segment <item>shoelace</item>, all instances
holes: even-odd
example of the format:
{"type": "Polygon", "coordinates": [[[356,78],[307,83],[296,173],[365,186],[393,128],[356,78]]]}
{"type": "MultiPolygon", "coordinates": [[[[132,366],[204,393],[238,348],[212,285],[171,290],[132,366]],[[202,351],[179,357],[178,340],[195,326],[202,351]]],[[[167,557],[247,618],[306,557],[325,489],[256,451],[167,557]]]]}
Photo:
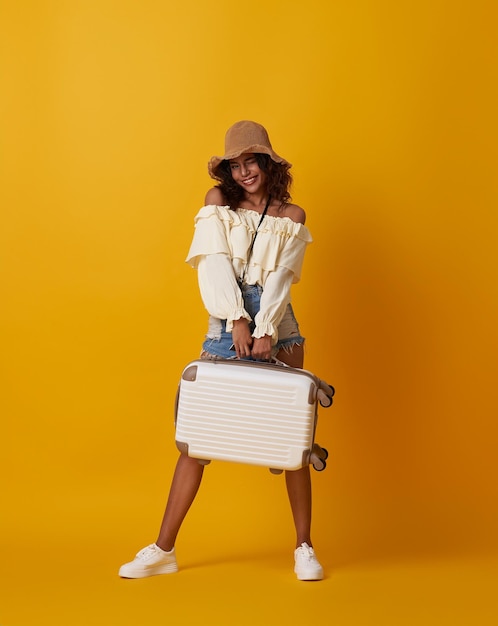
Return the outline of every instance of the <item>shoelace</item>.
{"type": "Polygon", "coordinates": [[[143,549],[137,554],[137,558],[141,559],[142,561],[146,561],[153,557],[156,553],[155,547],[151,545],[143,549]]]}
{"type": "Polygon", "coordinates": [[[302,544],[297,550],[297,554],[298,558],[309,561],[313,559],[314,557],[314,550],[307,544],[302,544]]]}

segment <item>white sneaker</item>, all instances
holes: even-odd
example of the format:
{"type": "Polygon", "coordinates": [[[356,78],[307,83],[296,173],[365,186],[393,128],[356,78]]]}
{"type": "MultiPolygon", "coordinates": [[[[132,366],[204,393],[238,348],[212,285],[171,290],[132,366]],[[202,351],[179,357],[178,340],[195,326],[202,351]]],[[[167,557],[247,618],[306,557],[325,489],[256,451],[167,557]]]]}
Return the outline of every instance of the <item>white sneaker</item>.
{"type": "Polygon", "coordinates": [[[306,543],[302,543],[294,552],[295,562],[294,572],[296,573],[298,579],[303,581],[310,580],[323,580],[323,569],[316,557],[313,548],[306,543]]]}
{"type": "Polygon", "coordinates": [[[175,552],[174,548],[169,552],[164,551],[155,544],[151,544],[138,552],[135,559],[131,562],[122,565],[119,571],[119,576],[125,578],[142,578],[155,575],[173,573],[178,571],[175,552]]]}

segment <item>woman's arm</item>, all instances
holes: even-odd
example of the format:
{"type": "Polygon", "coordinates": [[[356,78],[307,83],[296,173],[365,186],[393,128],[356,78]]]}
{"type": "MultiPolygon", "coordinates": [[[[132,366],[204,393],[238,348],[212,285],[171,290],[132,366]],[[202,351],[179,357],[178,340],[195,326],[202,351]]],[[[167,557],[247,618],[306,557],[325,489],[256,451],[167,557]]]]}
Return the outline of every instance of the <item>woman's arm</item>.
{"type": "Polygon", "coordinates": [[[256,327],[253,334],[254,340],[251,353],[254,358],[259,359],[269,359],[271,356],[271,351],[272,345],[278,341],[278,326],[285,312],[287,306],[290,300],[290,290],[293,278],[293,274],[291,270],[283,267],[277,267],[277,269],[268,276],[261,298],[259,313],[255,317],[255,321],[256,327]]]}
{"type": "MultiPolygon", "coordinates": [[[[277,266],[275,270],[267,277],[261,299],[259,312],[255,317],[256,327],[253,334],[254,340],[251,355],[257,359],[271,359],[271,346],[278,341],[278,326],[290,301],[290,289],[295,277],[294,272],[287,267],[277,266]]],[[[284,216],[290,218],[295,222],[304,225],[306,218],[305,212],[300,206],[289,204],[285,206],[284,216]]]]}
{"type": "Polygon", "coordinates": [[[233,267],[227,255],[221,254],[203,256],[198,263],[198,278],[200,291],[203,302],[209,314],[219,319],[226,319],[226,330],[232,333],[233,344],[237,357],[250,357],[253,340],[249,328],[249,322],[251,318],[245,309],[241,292],[235,278],[233,267]]]}
{"type": "Polygon", "coordinates": [[[272,336],[274,344],[278,339],[278,326],[285,312],[286,307],[290,301],[290,291],[294,275],[292,271],[282,266],[278,266],[275,271],[270,273],[265,282],[264,289],[261,297],[259,313],[255,317],[255,329],[253,335],[256,338],[268,335],[272,336]]]}
{"type": "Polygon", "coordinates": [[[234,321],[245,317],[249,322],[251,318],[244,308],[243,298],[235,277],[232,265],[229,258],[226,254],[212,254],[200,257],[198,264],[198,281],[202,300],[209,314],[219,319],[227,319],[226,331],[230,332],[234,321]]]}

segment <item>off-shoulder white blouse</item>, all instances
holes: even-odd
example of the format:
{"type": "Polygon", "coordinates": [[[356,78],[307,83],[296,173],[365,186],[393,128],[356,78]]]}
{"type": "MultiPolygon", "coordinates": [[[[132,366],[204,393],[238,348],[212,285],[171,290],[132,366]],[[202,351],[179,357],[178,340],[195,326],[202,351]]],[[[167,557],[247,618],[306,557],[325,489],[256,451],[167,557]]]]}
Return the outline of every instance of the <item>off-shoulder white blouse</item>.
{"type": "Polygon", "coordinates": [[[227,206],[208,205],[202,208],[195,217],[195,230],[191,246],[186,260],[192,267],[197,268],[200,291],[205,306],[210,315],[216,318],[227,320],[226,330],[230,332],[233,327],[233,321],[242,317],[252,320],[244,308],[242,296],[236,279],[244,274],[246,284],[260,284],[263,288],[260,312],[256,315],[254,337],[261,337],[266,334],[271,335],[274,344],[278,339],[277,329],[289,302],[291,284],[299,281],[305,251],[312,238],[307,228],[287,217],[265,216],[258,232],[248,265],[247,255],[261,216],[257,211],[239,208],[235,212],[227,206]]]}

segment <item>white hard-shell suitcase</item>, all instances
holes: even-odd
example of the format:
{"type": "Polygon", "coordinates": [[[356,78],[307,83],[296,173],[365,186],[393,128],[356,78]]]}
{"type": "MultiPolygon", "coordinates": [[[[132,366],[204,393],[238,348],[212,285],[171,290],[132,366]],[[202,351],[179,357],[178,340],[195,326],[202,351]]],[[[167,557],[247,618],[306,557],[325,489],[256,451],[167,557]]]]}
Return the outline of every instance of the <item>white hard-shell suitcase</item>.
{"type": "Polygon", "coordinates": [[[230,359],[226,360],[195,360],[185,367],[179,384],[175,409],[176,443],[178,449],[203,463],[220,460],[267,466],[274,474],[286,470],[295,470],[311,463],[318,470],[324,470],[328,452],[314,442],[318,404],[327,407],[331,405],[334,389],[308,371],[289,367],[282,364],[230,359]]]}

